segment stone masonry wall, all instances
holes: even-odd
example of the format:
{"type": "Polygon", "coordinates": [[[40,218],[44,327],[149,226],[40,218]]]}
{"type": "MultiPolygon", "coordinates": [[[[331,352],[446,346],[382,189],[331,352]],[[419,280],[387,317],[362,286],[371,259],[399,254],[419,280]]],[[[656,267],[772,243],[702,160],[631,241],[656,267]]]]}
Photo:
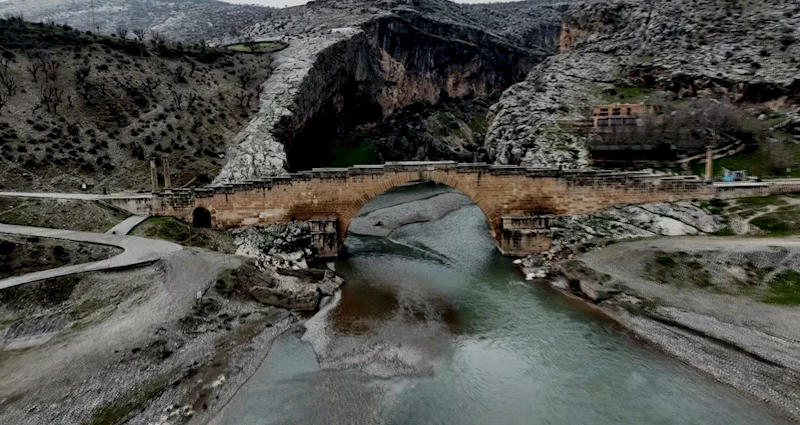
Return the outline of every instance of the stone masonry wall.
{"type": "Polygon", "coordinates": [[[713,198],[712,185],[695,179],[676,178],[640,173],[624,173],[583,171],[536,170],[523,167],[444,163],[392,163],[381,166],[368,166],[345,169],[320,169],[245,183],[157,195],[153,210],[154,214],[174,216],[190,221],[195,207],[205,207],[211,212],[213,225],[218,228],[246,227],[323,217],[339,217],[339,241],[343,241],[351,220],[370,199],[394,187],[411,181],[430,180],[448,185],[470,197],[486,213],[494,239],[500,243],[502,238],[502,218],[544,215],[570,215],[585,214],[618,205],[713,198]]]}

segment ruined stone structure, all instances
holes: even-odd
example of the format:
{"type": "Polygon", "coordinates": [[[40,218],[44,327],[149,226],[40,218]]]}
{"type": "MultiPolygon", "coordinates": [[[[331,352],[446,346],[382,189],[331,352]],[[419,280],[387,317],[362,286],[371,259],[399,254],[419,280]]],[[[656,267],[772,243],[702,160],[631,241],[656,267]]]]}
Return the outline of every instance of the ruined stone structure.
{"type": "Polygon", "coordinates": [[[152,214],[171,216],[190,222],[209,212],[213,228],[263,226],[295,220],[317,220],[316,237],[318,249],[332,255],[345,238],[350,221],[370,199],[394,187],[413,181],[435,181],[450,186],[470,197],[486,215],[490,230],[501,252],[507,255],[520,256],[541,252],[550,248],[549,217],[556,215],[573,215],[589,213],[617,205],[712,198],[715,191],[710,184],[694,177],[677,177],[636,172],[584,171],[566,171],[480,164],[458,164],[454,162],[405,162],[374,166],[361,166],[339,169],[320,169],[235,184],[189,190],[175,190],[155,194],[152,203],[152,214]]]}

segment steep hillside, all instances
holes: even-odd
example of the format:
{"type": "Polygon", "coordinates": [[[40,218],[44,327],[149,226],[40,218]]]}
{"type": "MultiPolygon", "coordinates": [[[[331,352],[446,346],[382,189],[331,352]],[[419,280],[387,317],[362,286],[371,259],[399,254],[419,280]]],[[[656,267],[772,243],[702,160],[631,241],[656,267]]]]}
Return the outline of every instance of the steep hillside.
{"type": "MultiPolygon", "coordinates": [[[[797,103],[800,98],[800,80],[796,71],[800,68],[800,4],[786,0],[661,0],[641,1],[621,0],[607,1],[589,0],[575,3],[564,17],[564,27],[560,39],[560,54],[547,60],[533,70],[525,81],[510,88],[493,108],[492,120],[486,140],[486,147],[493,159],[500,164],[522,164],[540,167],[556,166],[581,167],[588,165],[587,137],[558,122],[588,119],[591,105],[614,102],[667,101],[678,111],[690,98],[705,97],[730,102],[745,114],[762,118],[764,126],[792,122],[797,113],[797,103]]],[[[688,115],[694,116],[702,112],[699,108],[688,115]]]]}
{"type": "Polygon", "coordinates": [[[222,164],[227,143],[249,120],[257,104],[259,82],[266,80],[270,72],[268,55],[236,54],[203,46],[129,41],[77,31],[67,27],[32,24],[16,19],[0,20],[0,139],[0,187],[8,189],[46,189],[77,190],[84,184],[97,189],[144,189],[149,187],[149,156],[169,155],[174,171],[173,184],[178,186],[193,182],[200,184],[208,183],[222,164]]]}
{"type": "Polygon", "coordinates": [[[19,16],[28,21],[69,25],[78,29],[95,31],[107,34],[116,34],[121,28],[146,30],[153,34],[158,34],[172,40],[197,42],[206,39],[214,39],[236,33],[239,29],[265,19],[270,14],[271,8],[245,5],[235,5],[215,0],[183,0],[177,1],[161,0],[38,0],[10,0],[0,3],[0,16],[8,15],[19,16]]]}

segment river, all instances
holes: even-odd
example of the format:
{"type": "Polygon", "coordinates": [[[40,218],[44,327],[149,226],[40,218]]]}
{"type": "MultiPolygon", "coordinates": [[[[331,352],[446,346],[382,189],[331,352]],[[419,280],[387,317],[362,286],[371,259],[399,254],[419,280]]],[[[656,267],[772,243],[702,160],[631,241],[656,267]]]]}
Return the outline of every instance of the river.
{"type": "MultiPolygon", "coordinates": [[[[434,221],[414,223],[397,228],[388,238],[350,235],[346,242],[347,253],[335,263],[336,271],[348,281],[337,298],[307,323],[308,331],[299,329],[278,338],[256,374],[244,385],[215,422],[228,425],[301,424],[779,424],[789,423],[770,414],[765,406],[747,398],[637,340],[581,302],[569,299],[544,285],[525,282],[510,260],[496,253],[483,213],[475,205],[468,205],[434,221]]],[[[372,208],[377,209],[435,189],[420,187],[391,192],[375,199],[372,208]]]]}

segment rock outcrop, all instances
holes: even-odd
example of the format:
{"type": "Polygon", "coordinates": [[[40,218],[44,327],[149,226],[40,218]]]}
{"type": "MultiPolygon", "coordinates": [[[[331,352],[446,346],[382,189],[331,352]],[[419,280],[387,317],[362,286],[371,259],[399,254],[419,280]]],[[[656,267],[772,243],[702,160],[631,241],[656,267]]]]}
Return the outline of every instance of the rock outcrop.
{"type": "Polygon", "coordinates": [[[261,40],[280,39],[289,43],[289,47],[275,55],[273,62],[274,70],[260,98],[260,112],[233,141],[226,165],[214,183],[221,184],[277,174],[288,169],[301,170],[321,165],[317,154],[340,134],[359,125],[375,123],[407,106],[418,103],[435,104],[444,99],[483,96],[502,90],[526,74],[531,67],[553,52],[559,8],[545,17],[551,21],[522,20],[515,26],[503,21],[504,13],[478,8],[466,8],[444,0],[389,0],[381,2],[320,0],[300,7],[277,11],[269,20],[246,30],[243,37],[261,40]]]}
{"type": "Polygon", "coordinates": [[[709,234],[722,230],[725,226],[725,221],[696,202],[679,202],[650,204],[612,208],[592,214],[577,216],[556,216],[551,223],[553,234],[553,248],[542,255],[532,256],[517,261],[521,266],[528,279],[543,278],[551,271],[554,261],[570,258],[578,252],[584,252],[595,247],[627,239],[661,236],[676,236],[709,234]]]}
{"type": "Polygon", "coordinates": [[[307,311],[316,310],[323,296],[332,296],[345,281],[330,270],[309,269],[309,264],[317,259],[317,254],[312,247],[311,231],[307,223],[298,222],[271,226],[263,229],[239,229],[234,232],[238,255],[254,258],[236,271],[236,280],[251,297],[264,304],[290,309],[307,311]]]}
{"type": "MultiPolygon", "coordinates": [[[[587,165],[586,136],[570,131],[570,126],[558,124],[588,118],[591,105],[612,102],[603,92],[616,87],[635,87],[652,92],[663,91],[678,97],[709,96],[724,97],[741,102],[765,102],[783,98],[796,102],[800,96],[800,81],[796,72],[800,55],[800,5],[782,0],[735,1],[725,0],[692,1],[688,0],[657,0],[645,2],[626,0],[603,1],[588,0],[575,3],[565,15],[560,41],[560,53],[535,68],[524,81],[508,89],[493,108],[486,143],[489,154],[497,163],[549,167],[581,168],[587,165]]],[[[614,101],[637,102],[645,99],[618,97],[614,101]]]]}

